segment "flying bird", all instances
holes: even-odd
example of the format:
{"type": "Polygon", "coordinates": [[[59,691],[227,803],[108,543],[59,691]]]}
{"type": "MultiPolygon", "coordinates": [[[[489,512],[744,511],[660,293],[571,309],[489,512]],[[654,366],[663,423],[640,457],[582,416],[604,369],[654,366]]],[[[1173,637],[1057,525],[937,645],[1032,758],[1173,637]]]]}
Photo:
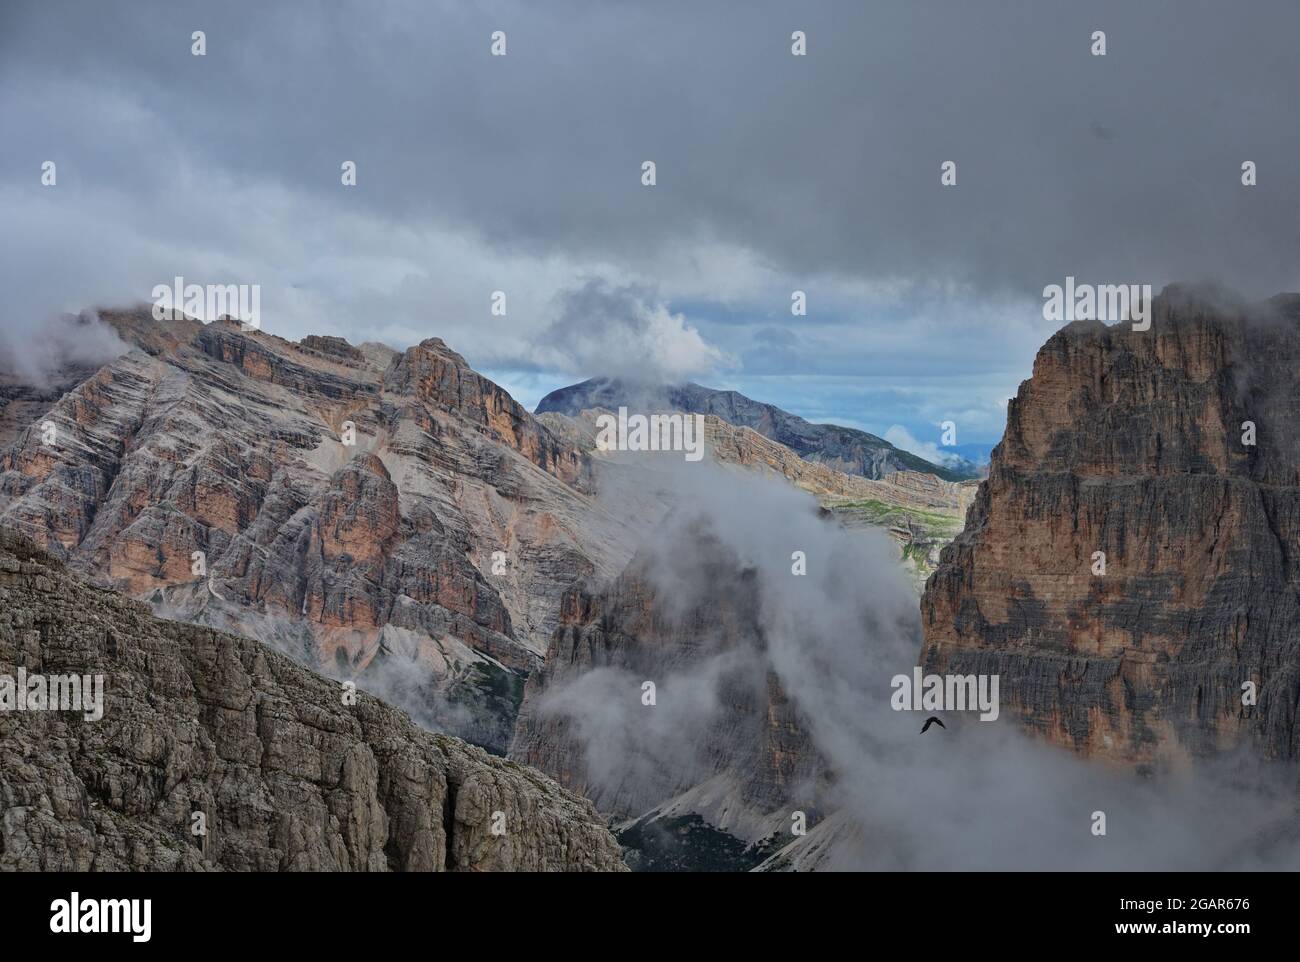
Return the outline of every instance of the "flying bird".
{"type": "Polygon", "coordinates": [[[920,733],[924,734],[932,725],[936,723],[942,728],[946,729],[946,725],[936,716],[931,716],[926,719],[920,733]]]}

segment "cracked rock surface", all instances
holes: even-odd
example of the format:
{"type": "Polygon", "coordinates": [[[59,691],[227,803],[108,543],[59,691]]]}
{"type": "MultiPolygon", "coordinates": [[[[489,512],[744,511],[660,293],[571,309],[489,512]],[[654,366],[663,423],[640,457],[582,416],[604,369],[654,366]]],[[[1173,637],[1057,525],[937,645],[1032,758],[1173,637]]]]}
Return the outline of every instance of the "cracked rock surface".
{"type": "Polygon", "coordinates": [[[1280,295],[1261,305],[1236,305],[1208,290],[1174,286],[1155,299],[1150,331],[1092,321],[1073,323],[1048,340],[1008,410],[1007,428],[960,536],[946,549],[922,599],[927,671],[1000,675],[1002,711],[1047,739],[1084,753],[1142,766],[1178,765],[1241,745],[1266,758],[1295,759],[1300,753],[1296,708],[1300,695],[1300,308],[1300,295],[1280,295]],[[1254,444],[1244,442],[1247,421],[1254,425],[1254,444]]]}
{"type": "Polygon", "coordinates": [[[540,773],[445,736],[420,729],[404,714],[363,693],[346,706],[341,683],[322,678],[256,641],[153,616],[145,604],[81,583],[49,553],[11,530],[0,528],[0,675],[104,675],[104,713],[92,722],[80,711],[0,710],[0,870],[350,870],[354,871],[623,870],[619,847],[590,804],[540,773]]]}

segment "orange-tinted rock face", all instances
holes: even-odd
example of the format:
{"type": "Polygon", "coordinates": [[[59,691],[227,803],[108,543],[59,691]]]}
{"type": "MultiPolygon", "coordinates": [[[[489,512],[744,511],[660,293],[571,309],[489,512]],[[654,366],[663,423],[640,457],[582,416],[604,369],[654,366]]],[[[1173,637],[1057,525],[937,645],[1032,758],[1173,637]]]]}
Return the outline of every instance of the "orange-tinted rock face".
{"type": "Polygon", "coordinates": [[[452,351],[438,338],[430,338],[411,348],[394,364],[385,377],[386,387],[400,391],[428,410],[454,411],[467,421],[476,425],[492,440],[504,443],[537,465],[570,484],[585,487],[590,481],[590,466],[579,450],[557,438],[544,428],[500,387],[470,369],[461,356],[452,351]]]}
{"type": "Polygon", "coordinates": [[[1130,763],[1175,765],[1244,742],[1266,757],[1295,758],[1300,751],[1295,711],[1300,685],[1300,389],[1300,299],[1284,296],[1257,308],[1223,306],[1204,293],[1172,287],[1156,300],[1152,329],[1143,333],[1093,322],[1072,324],[1049,340],[1008,410],[1008,427],[962,533],[947,550],[922,599],[927,670],[1000,675],[1002,711],[1046,738],[1085,753],[1130,763]],[[1253,421],[1256,444],[1243,443],[1244,423],[1253,421]]]}
{"type": "Polygon", "coordinates": [[[399,532],[401,521],[398,504],[398,491],[382,462],[372,454],[358,456],[336,475],[320,507],[315,532],[316,541],[309,550],[319,552],[322,559],[328,562],[343,559],[360,565],[372,564],[386,555],[391,541],[399,532]]]}
{"type": "Polygon", "coordinates": [[[296,344],[231,323],[155,322],[145,309],[101,315],[135,350],[97,371],[82,372],[42,408],[30,402],[22,410],[30,419],[0,456],[0,521],[31,536],[75,569],[150,601],[161,614],[220,626],[276,644],[312,665],[382,690],[400,686],[412,713],[504,751],[524,671],[536,663],[558,619],[562,592],[597,570],[613,575],[631,552],[618,547],[618,531],[589,526],[591,466],[583,452],[553,436],[496,385],[477,374],[435,338],[401,353],[374,344],[356,348],[337,338],[313,337],[296,344]],[[57,427],[56,440],[46,444],[40,426],[47,419],[57,427]]]}

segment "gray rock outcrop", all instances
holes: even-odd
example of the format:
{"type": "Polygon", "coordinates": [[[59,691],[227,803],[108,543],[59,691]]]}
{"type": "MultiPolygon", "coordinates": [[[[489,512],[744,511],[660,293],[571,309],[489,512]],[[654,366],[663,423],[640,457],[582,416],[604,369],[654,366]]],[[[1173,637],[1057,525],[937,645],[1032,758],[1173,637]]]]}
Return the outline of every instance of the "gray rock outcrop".
{"type": "Polygon", "coordinates": [[[91,720],[80,710],[0,710],[0,870],[348,870],[352,871],[623,870],[619,847],[591,805],[540,773],[445,736],[421,730],[404,714],[361,692],[348,705],[343,684],[318,676],[258,642],[199,626],[159,620],[140,602],[81,583],[50,554],[9,529],[0,529],[0,676],[104,676],[103,718],[91,720]]]}

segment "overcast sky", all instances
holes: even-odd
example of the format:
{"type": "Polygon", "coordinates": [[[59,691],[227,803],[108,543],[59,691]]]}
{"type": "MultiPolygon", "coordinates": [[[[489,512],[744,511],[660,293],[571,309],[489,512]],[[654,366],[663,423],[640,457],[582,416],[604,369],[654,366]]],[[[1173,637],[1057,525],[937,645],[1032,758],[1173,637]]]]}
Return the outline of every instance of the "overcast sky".
{"type": "Polygon", "coordinates": [[[992,2],[638,2],[362,3],[4,2],[0,10],[0,318],[8,330],[38,327],[52,312],[148,300],[155,283],[260,283],[263,327],[290,339],[321,332],[403,346],[437,334],[531,407],[546,390],[598,373],[638,373],[736,388],[809,417],[936,442],[940,420],[955,420],[961,442],[999,439],[1009,397],[1055,324],[1041,318],[1042,288],[1071,275],[1095,283],[1218,279],[1255,298],[1300,288],[1300,129],[1294,100],[1300,88],[1300,4],[1133,0],[1118,3],[992,2]],[[808,316],[790,315],[794,289],[807,292],[808,316]],[[507,316],[489,314],[492,291],[507,292],[507,316]],[[1257,163],[1258,187],[1241,186],[1241,163],[1257,163]],[[940,185],[940,164],[957,162],[957,186],[940,185]],[[807,33],[807,56],[791,56],[792,31],[807,33]],[[341,185],[340,164],[357,162],[357,186],[341,185]],[[506,32],[506,57],[490,55],[492,31],[506,32]],[[41,164],[57,163],[57,186],[41,186],[41,164]],[[1091,55],[1093,30],[1106,31],[1106,57],[1091,55]],[[644,160],[657,163],[657,185],[641,185],[644,160]],[[206,32],[206,56],[191,55],[193,31],[206,32]]]}

